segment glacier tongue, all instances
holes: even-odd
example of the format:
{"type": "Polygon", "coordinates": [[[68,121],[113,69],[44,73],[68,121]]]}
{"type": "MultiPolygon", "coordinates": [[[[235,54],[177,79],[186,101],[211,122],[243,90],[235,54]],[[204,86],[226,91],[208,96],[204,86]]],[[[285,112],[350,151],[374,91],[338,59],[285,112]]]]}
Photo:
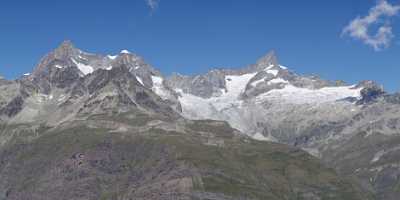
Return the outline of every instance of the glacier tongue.
{"type": "Polygon", "coordinates": [[[227,91],[219,98],[226,98],[226,100],[228,100],[232,98],[237,99],[244,91],[248,82],[250,81],[250,79],[254,77],[257,73],[249,73],[251,74],[237,75],[239,76],[235,75],[226,76],[225,81],[226,79],[226,89],[227,91]]]}
{"type": "Polygon", "coordinates": [[[215,96],[207,99],[196,96],[191,94],[185,93],[182,90],[178,89],[176,91],[181,94],[179,100],[181,103],[184,110],[184,115],[187,114],[191,117],[197,118],[209,118],[214,114],[214,111],[221,111],[227,108],[234,106],[240,106],[241,101],[240,96],[244,91],[247,84],[257,73],[249,73],[251,74],[237,75],[231,75],[225,77],[226,83],[226,90],[222,90],[222,94],[219,96],[215,96]],[[195,115],[199,115],[198,117],[195,115]]]}

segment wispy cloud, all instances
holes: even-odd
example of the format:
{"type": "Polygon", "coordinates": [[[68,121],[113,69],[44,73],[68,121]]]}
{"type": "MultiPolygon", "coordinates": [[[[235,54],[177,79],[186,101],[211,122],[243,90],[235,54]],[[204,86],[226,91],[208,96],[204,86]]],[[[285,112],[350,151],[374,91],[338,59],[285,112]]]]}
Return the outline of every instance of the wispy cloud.
{"type": "Polygon", "coordinates": [[[367,45],[371,46],[377,51],[384,49],[390,46],[391,42],[394,37],[390,20],[390,18],[398,14],[400,10],[400,5],[393,5],[389,3],[385,0],[379,0],[376,6],[370,9],[368,16],[361,17],[359,16],[350,22],[348,26],[345,27],[342,33],[342,36],[347,35],[356,39],[360,40],[367,45]],[[376,33],[370,33],[371,25],[378,25],[376,33]]]}
{"type": "Polygon", "coordinates": [[[158,8],[159,4],[159,1],[161,0],[146,0],[146,2],[150,9],[152,13],[158,8]]]}

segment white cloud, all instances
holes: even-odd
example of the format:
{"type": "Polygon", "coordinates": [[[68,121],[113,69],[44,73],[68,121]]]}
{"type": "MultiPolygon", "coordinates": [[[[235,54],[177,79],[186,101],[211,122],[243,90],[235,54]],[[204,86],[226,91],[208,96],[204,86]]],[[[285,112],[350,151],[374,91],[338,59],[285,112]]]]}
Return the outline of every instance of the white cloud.
{"type": "Polygon", "coordinates": [[[400,5],[393,5],[389,3],[385,0],[379,0],[376,6],[370,9],[369,14],[364,17],[358,17],[351,21],[349,25],[343,29],[342,35],[349,35],[349,36],[362,41],[366,44],[374,48],[374,50],[378,51],[383,49],[389,47],[394,35],[392,31],[392,27],[390,22],[390,18],[398,14],[400,10],[400,5]],[[379,25],[376,34],[370,34],[370,30],[371,25],[379,25]]]}
{"type": "Polygon", "coordinates": [[[157,9],[159,4],[159,0],[146,0],[147,5],[148,5],[152,12],[153,12],[157,9]]]}

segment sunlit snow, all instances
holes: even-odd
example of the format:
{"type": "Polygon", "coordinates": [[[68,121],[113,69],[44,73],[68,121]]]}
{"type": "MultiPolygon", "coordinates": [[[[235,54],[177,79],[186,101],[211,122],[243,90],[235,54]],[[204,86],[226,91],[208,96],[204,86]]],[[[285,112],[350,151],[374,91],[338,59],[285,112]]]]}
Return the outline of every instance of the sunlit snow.
{"type": "Polygon", "coordinates": [[[129,54],[131,53],[127,50],[123,50],[119,53],[124,54],[129,54]]]}
{"type": "Polygon", "coordinates": [[[166,88],[164,87],[163,82],[163,78],[156,76],[151,76],[153,84],[152,90],[163,99],[169,99],[170,95],[166,88]]]}
{"type": "Polygon", "coordinates": [[[136,76],[136,78],[140,84],[144,86],[144,84],[142,80],[139,76],[136,76]]]}
{"type": "Polygon", "coordinates": [[[191,94],[183,93],[182,90],[175,90],[179,93],[181,93],[181,97],[179,99],[182,105],[183,112],[188,114],[195,118],[208,118],[214,113],[233,106],[240,106],[242,101],[238,98],[244,91],[247,84],[257,73],[251,73],[237,76],[235,75],[225,77],[226,83],[226,91],[222,89],[222,95],[216,97],[208,98],[208,99],[195,96],[191,94]]]}
{"type": "Polygon", "coordinates": [[[115,56],[111,55],[108,55],[107,57],[112,60],[116,59],[118,56],[114,55],[115,56]]]}
{"type": "Polygon", "coordinates": [[[282,89],[275,89],[267,92],[256,97],[256,102],[262,103],[266,101],[266,100],[275,102],[280,103],[305,104],[316,104],[323,103],[332,102],[349,97],[353,97],[358,98],[360,97],[360,92],[362,88],[354,88],[354,86],[331,87],[327,87],[313,90],[314,89],[301,88],[288,84],[282,89]]]}
{"type": "Polygon", "coordinates": [[[88,65],[86,65],[82,63],[78,62],[73,59],[72,60],[77,66],[80,71],[85,75],[92,73],[93,73],[94,70],[93,67],[92,67],[88,65]]]}

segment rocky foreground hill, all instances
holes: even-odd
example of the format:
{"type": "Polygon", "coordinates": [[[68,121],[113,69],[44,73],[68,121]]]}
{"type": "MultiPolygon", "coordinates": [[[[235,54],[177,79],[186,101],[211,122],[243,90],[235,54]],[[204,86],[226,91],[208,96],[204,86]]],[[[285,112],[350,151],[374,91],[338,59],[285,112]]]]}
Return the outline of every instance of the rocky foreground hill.
{"type": "Polygon", "coordinates": [[[11,81],[0,78],[0,199],[189,199],[240,200],[244,199],[309,200],[351,200],[380,199],[395,200],[400,195],[399,166],[400,95],[388,94],[373,81],[364,81],[354,85],[347,85],[341,81],[327,81],[315,76],[301,76],[280,65],[275,54],[271,52],[256,63],[240,69],[215,69],[203,75],[187,76],[176,74],[170,77],[165,77],[140,57],[125,50],[117,55],[96,55],[79,50],[67,41],[43,58],[33,72],[11,81]]]}

